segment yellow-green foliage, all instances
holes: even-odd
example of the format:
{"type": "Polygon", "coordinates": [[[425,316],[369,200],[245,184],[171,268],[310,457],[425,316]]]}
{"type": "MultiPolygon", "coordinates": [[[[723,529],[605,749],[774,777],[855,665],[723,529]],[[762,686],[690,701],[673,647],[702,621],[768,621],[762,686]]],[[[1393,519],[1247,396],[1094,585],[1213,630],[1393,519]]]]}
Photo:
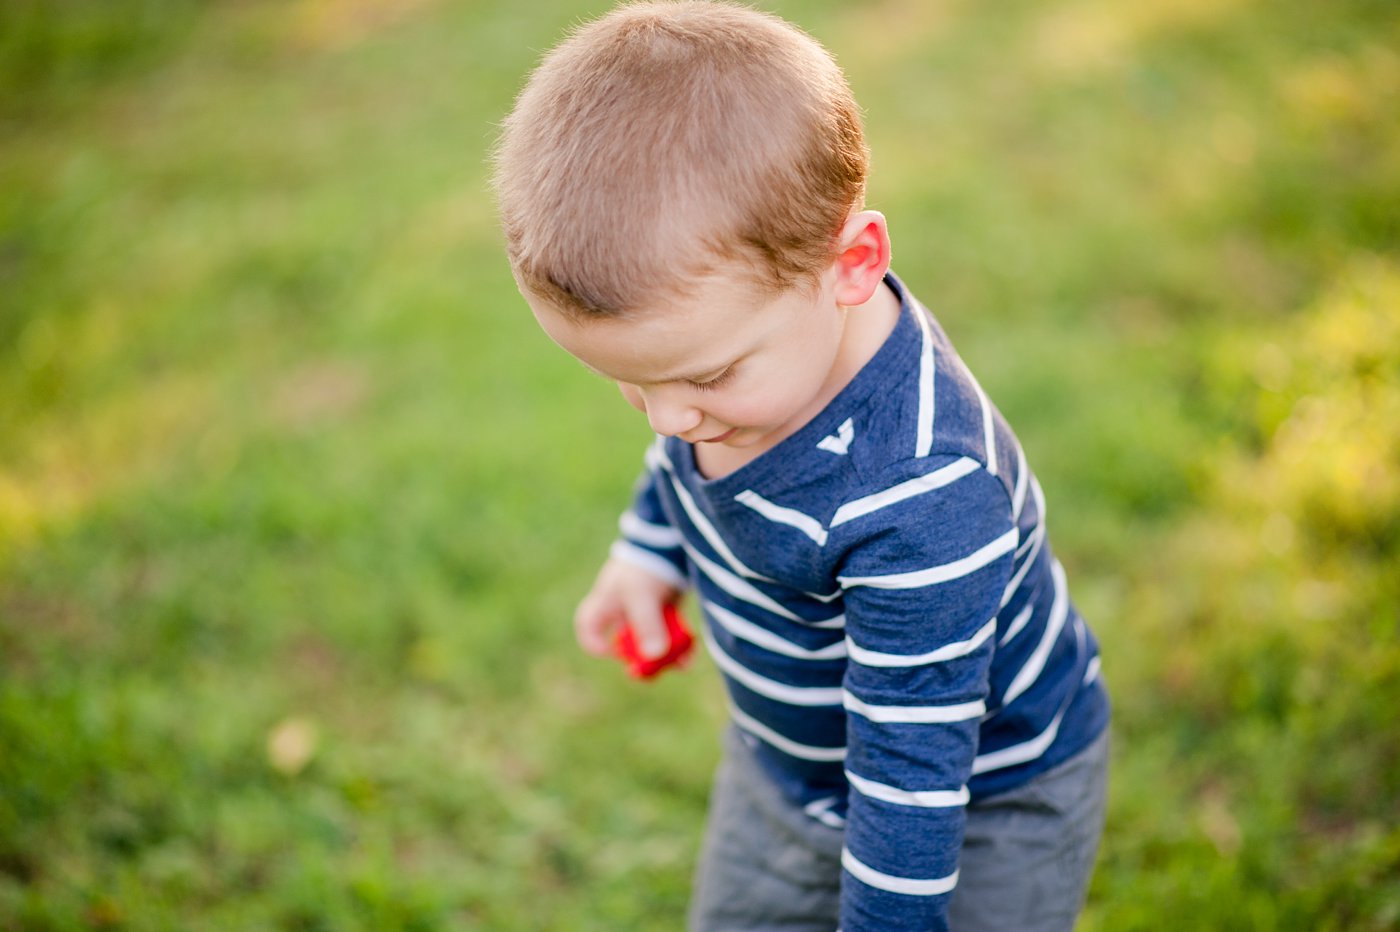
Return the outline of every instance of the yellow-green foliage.
{"type": "Polygon", "coordinates": [[[1393,818],[1400,787],[1400,735],[1390,710],[1400,688],[1400,434],[1400,266],[1368,256],[1349,266],[1309,307],[1261,340],[1253,327],[1226,335],[1207,354],[1213,384],[1252,416],[1253,440],[1216,457],[1200,506],[1163,540],[1131,584],[1142,610],[1134,628],[1157,657],[1142,667],[1151,684],[1128,697],[1144,720],[1168,735],[1198,828],[1216,849],[1212,875],[1261,895],[1255,923],[1342,928],[1383,928],[1398,914],[1394,872],[1400,845],[1393,818]]]}

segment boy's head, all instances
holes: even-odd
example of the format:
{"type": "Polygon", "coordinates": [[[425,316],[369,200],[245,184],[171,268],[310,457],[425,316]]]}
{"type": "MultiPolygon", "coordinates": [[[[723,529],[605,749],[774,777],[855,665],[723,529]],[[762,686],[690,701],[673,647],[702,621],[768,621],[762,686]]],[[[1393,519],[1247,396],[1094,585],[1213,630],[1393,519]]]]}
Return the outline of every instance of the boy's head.
{"type": "Polygon", "coordinates": [[[506,121],[496,155],[495,181],[512,268],[525,295],[576,318],[625,317],[666,297],[682,295],[716,269],[743,269],[754,285],[773,295],[795,287],[813,287],[836,256],[836,239],[852,210],[862,205],[868,158],[857,108],[840,70],[816,41],[775,16],[711,1],[629,4],[580,29],[543,59],[506,121]]]}

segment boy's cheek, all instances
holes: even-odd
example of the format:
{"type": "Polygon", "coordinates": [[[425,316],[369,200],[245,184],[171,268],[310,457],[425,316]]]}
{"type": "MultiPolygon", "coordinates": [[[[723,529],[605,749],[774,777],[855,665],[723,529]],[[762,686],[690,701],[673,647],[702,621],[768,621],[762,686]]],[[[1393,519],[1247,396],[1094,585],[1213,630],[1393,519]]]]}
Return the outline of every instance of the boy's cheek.
{"type": "Polygon", "coordinates": [[[645,413],[645,405],[640,391],[634,386],[627,383],[620,383],[619,381],[618,386],[620,392],[626,401],[633,407],[640,412],[645,413]]]}
{"type": "Polygon", "coordinates": [[[789,419],[805,399],[805,394],[792,391],[788,386],[769,386],[762,393],[756,392],[734,400],[722,410],[714,413],[727,423],[759,425],[789,419]]]}

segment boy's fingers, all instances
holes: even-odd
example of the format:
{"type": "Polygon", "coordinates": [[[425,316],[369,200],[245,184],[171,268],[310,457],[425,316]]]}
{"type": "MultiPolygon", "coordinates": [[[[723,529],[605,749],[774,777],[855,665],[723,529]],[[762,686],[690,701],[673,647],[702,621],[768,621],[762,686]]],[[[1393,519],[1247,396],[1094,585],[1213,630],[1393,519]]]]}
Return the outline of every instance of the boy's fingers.
{"type": "Polygon", "coordinates": [[[647,659],[655,658],[665,654],[669,646],[669,636],[662,615],[662,605],[658,602],[647,599],[636,599],[627,605],[627,621],[634,634],[640,654],[647,659]]]}
{"type": "Polygon", "coordinates": [[[594,601],[586,599],[578,607],[574,620],[576,637],[581,647],[587,652],[596,656],[608,656],[612,651],[612,637],[619,624],[616,615],[606,611],[594,601]]]}

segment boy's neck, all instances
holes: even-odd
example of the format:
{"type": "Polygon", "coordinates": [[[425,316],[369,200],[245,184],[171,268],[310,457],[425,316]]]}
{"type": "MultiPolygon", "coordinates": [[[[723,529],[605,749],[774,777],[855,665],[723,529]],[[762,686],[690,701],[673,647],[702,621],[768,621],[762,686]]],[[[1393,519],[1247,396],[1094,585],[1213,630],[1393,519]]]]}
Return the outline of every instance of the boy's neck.
{"type": "MultiPolygon", "coordinates": [[[[815,408],[814,415],[824,409],[844,389],[879,350],[896,326],[901,310],[899,298],[887,283],[882,282],[865,304],[846,309],[846,322],[839,354],[830,376],[824,384],[819,406],[815,408]]],[[[695,464],[701,475],[708,479],[717,479],[732,473],[772,448],[806,424],[796,424],[788,434],[771,438],[763,445],[735,448],[717,444],[697,444],[694,448],[695,464]]]]}

